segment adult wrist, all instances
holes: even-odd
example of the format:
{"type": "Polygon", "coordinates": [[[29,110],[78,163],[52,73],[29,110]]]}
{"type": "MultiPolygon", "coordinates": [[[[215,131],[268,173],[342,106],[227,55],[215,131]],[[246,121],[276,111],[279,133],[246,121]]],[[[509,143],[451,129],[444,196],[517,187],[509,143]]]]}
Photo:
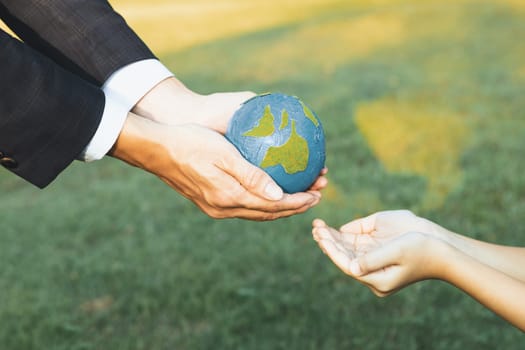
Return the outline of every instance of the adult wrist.
{"type": "Polygon", "coordinates": [[[110,152],[127,118],[129,112],[137,102],[155,86],[160,82],[174,76],[169,70],[156,59],[147,59],[132,63],[121,68],[114,72],[107,80],[102,87],[105,97],[105,108],[98,128],[92,139],[78,158],[84,161],[92,161],[100,159],[110,152]]]}
{"type": "Polygon", "coordinates": [[[121,131],[108,155],[121,160],[131,165],[141,168],[145,168],[147,163],[155,159],[155,153],[158,153],[161,146],[158,133],[158,128],[155,128],[155,123],[131,112],[130,111],[121,131]]]}
{"type": "Polygon", "coordinates": [[[188,122],[187,116],[180,111],[193,110],[192,106],[198,103],[194,99],[200,95],[187,88],[183,83],[176,78],[172,76],[161,81],[145,94],[133,107],[132,112],[157,122],[168,124],[176,124],[188,122]]]}

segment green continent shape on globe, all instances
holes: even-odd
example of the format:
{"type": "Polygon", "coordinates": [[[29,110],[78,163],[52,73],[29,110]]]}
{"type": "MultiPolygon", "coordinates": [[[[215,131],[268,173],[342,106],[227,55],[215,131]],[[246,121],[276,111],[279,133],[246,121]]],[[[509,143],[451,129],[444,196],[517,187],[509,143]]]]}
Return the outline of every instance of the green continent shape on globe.
{"type": "Polygon", "coordinates": [[[275,118],[271,111],[270,105],[266,105],[263,116],[260,119],[258,125],[252,129],[244,133],[243,136],[262,137],[271,136],[275,132],[274,121],[275,118]]]}
{"type": "Polygon", "coordinates": [[[292,129],[290,137],[282,146],[271,146],[267,151],[260,165],[263,168],[279,165],[283,166],[286,173],[291,174],[298,172],[303,171],[307,168],[309,155],[309,150],[307,141],[296,132],[295,127],[295,120],[292,120],[292,129]]]}
{"type": "Polygon", "coordinates": [[[301,101],[300,102],[303,108],[303,111],[305,115],[308,119],[312,121],[312,122],[316,127],[319,126],[319,123],[312,111],[301,101]]]}
{"type": "Polygon", "coordinates": [[[287,111],[285,110],[287,109],[283,109],[281,115],[281,124],[279,128],[279,130],[283,130],[286,126],[287,128],[289,116],[287,111]]]}

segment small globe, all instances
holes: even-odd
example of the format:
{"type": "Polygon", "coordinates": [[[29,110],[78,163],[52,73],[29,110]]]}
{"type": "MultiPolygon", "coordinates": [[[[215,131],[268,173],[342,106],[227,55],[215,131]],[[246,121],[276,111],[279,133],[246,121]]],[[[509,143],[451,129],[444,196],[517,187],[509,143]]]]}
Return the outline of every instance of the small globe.
{"type": "Polygon", "coordinates": [[[321,122],[314,112],[302,102],[299,98],[279,93],[272,93],[256,96],[245,102],[232,118],[227,128],[226,137],[240,152],[249,162],[265,170],[285,192],[292,193],[305,191],[315,182],[325,164],[325,139],[321,122]]]}

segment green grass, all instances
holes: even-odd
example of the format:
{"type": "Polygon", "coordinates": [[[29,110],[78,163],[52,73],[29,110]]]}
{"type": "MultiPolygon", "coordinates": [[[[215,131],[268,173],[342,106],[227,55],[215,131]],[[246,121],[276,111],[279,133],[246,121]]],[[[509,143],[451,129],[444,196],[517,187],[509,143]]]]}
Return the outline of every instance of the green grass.
{"type": "Polygon", "coordinates": [[[478,238],[504,244],[524,245],[525,185],[523,154],[525,143],[525,46],[520,39],[525,36],[525,8],[517,2],[424,1],[362,2],[353,5],[342,2],[313,14],[252,31],[243,31],[191,47],[162,53],[161,59],[189,86],[200,92],[227,90],[281,91],[302,97],[318,113],[326,129],[330,186],[321,205],[302,215],[269,223],[211,219],[157,179],[110,159],[91,164],[74,164],[43,192],[4,171],[0,172],[0,241],[0,349],[448,349],[520,349],[523,334],[453,287],[433,280],[414,285],[386,299],[377,299],[366,288],[343,275],[318,249],[310,234],[310,221],[318,215],[336,226],[358,216],[385,209],[408,208],[451,229],[478,238]]]}

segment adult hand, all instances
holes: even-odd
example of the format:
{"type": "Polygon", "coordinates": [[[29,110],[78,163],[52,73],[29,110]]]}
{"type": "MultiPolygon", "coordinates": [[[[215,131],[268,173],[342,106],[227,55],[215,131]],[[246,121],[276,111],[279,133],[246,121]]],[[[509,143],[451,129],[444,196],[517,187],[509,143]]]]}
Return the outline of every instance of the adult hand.
{"type": "MultiPolygon", "coordinates": [[[[179,126],[189,124],[196,124],[213,130],[224,135],[230,120],[237,109],[247,100],[256,95],[250,91],[213,93],[208,95],[201,95],[189,89],[174,76],[159,83],[140,100],[133,109],[134,113],[153,121],[173,126],[179,126]]],[[[325,167],[309,190],[320,191],[327,186],[328,181],[325,176],[328,171],[325,167]]]]}
{"type": "Polygon", "coordinates": [[[155,174],[170,186],[195,203],[200,209],[213,218],[230,218],[235,217],[256,220],[271,220],[303,212],[319,202],[321,194],[316,190],[290,195],[284,193],[265,172],[246,161],[232,144],[218,133],[198,125],[188,124],[175,126],[163,125],[130,113],[122,131],[110,155],[155,174]]]}
{"type": "Polygon", "coordinates": [[[170,125],[178,125],[192,123],[207,127],[220,133],[225,134],[230,119],[241,104],[256,94],[250,91],[212,93],[208,95],[199,94],[187,88],[184,84],[174,77],[162,81],[146,94],[134,107],[133,112],[139,115],[158,122],[170,125]]]}

